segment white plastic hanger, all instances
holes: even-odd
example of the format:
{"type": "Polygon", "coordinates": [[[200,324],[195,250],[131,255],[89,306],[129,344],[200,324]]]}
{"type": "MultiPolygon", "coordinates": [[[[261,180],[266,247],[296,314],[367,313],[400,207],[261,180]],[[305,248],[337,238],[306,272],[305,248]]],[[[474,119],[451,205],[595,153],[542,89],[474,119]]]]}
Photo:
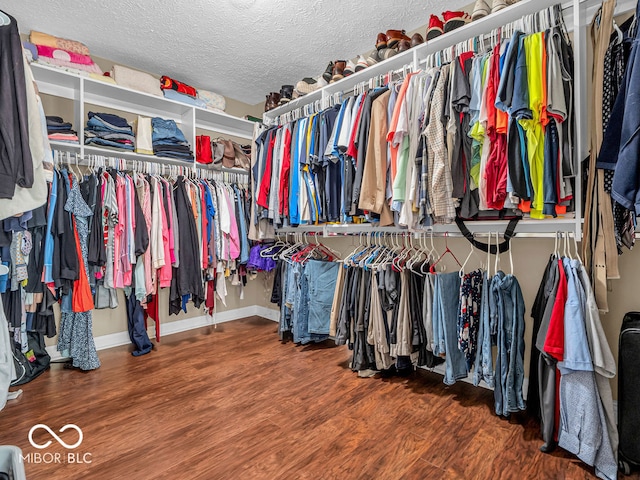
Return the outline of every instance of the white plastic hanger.
{"type": "Polygon", "coordinates": [[[577,241],[577,239],[575,233],[572,233],[574,246],[576,257],[580,263],[582,263],[581,256],[580,258],[579,251],[577,241]]]}
{"type": "Polygon", "coordinates": [[[0,26],[5,26],[10,25],[11,21],[11,20],[4,12],[0,11],[0,26]]]}
{"type": "Polygon", "coordinates": [[[495,234],[496,242],[496,255],[494,263],[494,270],[496,274],[499,270],[500,259],[499,242],[499,234],[496,230],[495,234]]]}
{"type": "Polygon", "coordinates": [[[487,278],[490,279],[491,277],[491,271],[490,267],[491,267],[490,257],[491,247],[491,243],[492,233],[489,233],[488,237],[487,250],[487,278]]]}
{"type": "MultiPolygon", "coordinates": [[[[467,264],[474,252],[474,245],[475,244],[471,243],[471,248],[469,253],[463,262],[459,271],[459,274],[460,278],[464,278],[464,271],[467,264]]],[[[472,232],[472,240],[475,236],[472,232]]]]}

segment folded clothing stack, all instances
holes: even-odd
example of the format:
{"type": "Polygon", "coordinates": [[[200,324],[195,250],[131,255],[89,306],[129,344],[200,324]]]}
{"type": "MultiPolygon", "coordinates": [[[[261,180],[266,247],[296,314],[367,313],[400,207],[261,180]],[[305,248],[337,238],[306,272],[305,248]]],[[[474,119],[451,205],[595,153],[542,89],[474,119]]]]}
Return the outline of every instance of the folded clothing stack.
{"type": "Polygon", "coordinates": [[[95,64],[90,56],[89,49],[82,43],[75,41],[61,38],[35,31],[31,31],[30,38],[30,42],[35,45],[37,52],[37,62],[71,71],[75,73],[95,74],[102,75],[103,73],[99,66],[95,64]]]}
{"type": "Polygon", "coordinates": [[[153,152],[156,156],[160,156],[184,160],[193,160],[193,153],[183,133],[173,120],[156,117],[152,119],[152,138],[153,152]]]}
{"type": "Polygon", "coordinates": [[[196,89],[191,86],[173,79],[167,76],[162,76],[160,82],[160,87],[162,90],[165,98],[202,108],[206,108],[206,103],[198,97],[198,93],[196,89]]]}
{"type": "Polygon", "coordinates": [[[205,108],[216,111],[225,111],[226,107],[226,102],[225,98],[221,95],[206,90],[198,89],[198,99],[205,103],[205,108]]]}
{"type": "Polygon", "coordinates": [[[132,127],[128,124],[127,120],[114,114],[88,112],[89,119],[85,130],[85,144],[90,145],[96,145],[133,151],[135,147],[135,139],[132,127]]]}
{"type": "Polygon", "coordinates": [[[47,116],[46,119],[48,136],[49,140],[53,141],[69,143],[78,143],[79,141],[76,131],[72,130],[72,124],[64,121],[61,117],[53,116],[47,116]]]}

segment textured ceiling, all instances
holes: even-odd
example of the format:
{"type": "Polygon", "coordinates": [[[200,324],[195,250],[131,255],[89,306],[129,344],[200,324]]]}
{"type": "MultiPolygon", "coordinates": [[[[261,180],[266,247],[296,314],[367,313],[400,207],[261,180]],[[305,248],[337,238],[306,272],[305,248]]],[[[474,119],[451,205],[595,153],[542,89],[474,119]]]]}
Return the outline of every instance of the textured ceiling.
{"type": "Polygon", "coordinates": [[[429,15],[468,4],[470,0],[408,0],[404,1],[330,0],[287,1],[283,0],[123,0],[115,2],[100,0],[62,0],[48,1],[26,0],[4,0],[0,8],[16,18],[21,32],[26,34],[32,29],[80,41],[86,44],[93,55],[158,74],[165,74],[198,87],[208,89],[250,104],[263,103],[266,92],[279,90],[282,84],[294,83],[306,76],[316,76],[323,72],[329,60],[354,57],[373,48],[377,32],[389,29],[404,29],[410,31],[428,23],[429,15]]]}

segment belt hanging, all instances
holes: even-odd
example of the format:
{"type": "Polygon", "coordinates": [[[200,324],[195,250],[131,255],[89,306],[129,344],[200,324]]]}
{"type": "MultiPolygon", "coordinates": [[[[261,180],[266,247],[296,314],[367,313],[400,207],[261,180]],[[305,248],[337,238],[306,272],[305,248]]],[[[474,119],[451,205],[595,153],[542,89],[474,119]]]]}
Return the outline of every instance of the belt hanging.
{"type": "Polygon", "coordinates": [[[464,222],[461,218],[457,217],[456,216],[455,221],[463,236],[473,245],[481,251],[490,253],[494,255],[498,253],[503,253],[509,250],[510,246],[510,241],[515,235],[515,230],[520,217],[511,218],[504,232],[504,241],[496,245],[483,243],[475,239],[473,235],[466,226],[464,222]]]}

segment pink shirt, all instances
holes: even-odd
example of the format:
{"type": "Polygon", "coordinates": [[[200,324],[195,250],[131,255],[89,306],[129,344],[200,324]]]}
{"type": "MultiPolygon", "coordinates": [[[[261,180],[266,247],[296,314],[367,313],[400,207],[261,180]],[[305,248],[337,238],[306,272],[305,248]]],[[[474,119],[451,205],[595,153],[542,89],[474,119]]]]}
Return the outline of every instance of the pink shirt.
{"type": "Polygon", "coordinates": [[[168,211],[166,212],[169,219],[168,227],[169,235],[169,251],[170,255],[169,257],[172,265],[176,263],[175,250],[174,236],[173,213],[172,188],[168,181],[163,179],[162,182],[163,182],[164,194],[167,201],[168,211]]]}
{"type": "MultiPolygon", "coordinates": [[[[114,229],[114,288],[124,288],[124,274],[122,260],[123,245],[126,246],[126,242],[124,236],[126,233],[126,205],[124,179],[119,174],[116,178],[116,200],[118,207],[118,221],[114,229]]],[[[127,254],[126,247],[123,251],[127,254]]]]}
{"type": "MultiPolygon", "coordinates": [[[[160,200],[160,217],[162,224],[162,232],[164,251],[164,259],[170,259],[170,244],[169,225],[167,221],[166,212],[163,199],[160,200]]],[[[170,287],[172,276],[172,266],[169,261],[165,261],[165,265],[159,269],[159,284],[160,288],[170,287]]],[[[159,188],[158,191],[161,195],[164,193],[164,188],[159,188]]]]}
{"type": "Polygon", "coordinates": [[[240,241],[235,213],[235,196],[225,188],[224,193],[227,199],[227,203],[229,211],[230,219],[229,249],[230,259],[237,259],[240,255],[240,241]]]}

